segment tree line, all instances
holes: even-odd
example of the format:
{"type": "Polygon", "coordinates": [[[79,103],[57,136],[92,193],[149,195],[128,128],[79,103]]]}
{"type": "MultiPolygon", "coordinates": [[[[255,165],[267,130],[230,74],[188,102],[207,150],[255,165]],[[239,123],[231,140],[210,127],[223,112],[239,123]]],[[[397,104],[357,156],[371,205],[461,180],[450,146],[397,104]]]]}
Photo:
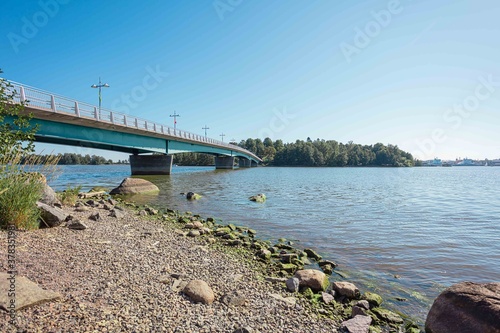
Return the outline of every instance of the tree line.
{"type": "Polygon", "coordinates": [[[415,165],[415,160],[411,154],[400,149],[396,145],[377,143],[373,145],[366,145],[356,144],[350,141],[346,144],[340,143],[334,140],[323,140],[317,139],[313,142],[309,137],[306,141],[298,140],[292,143],[285,143],[281,140],[272,141],[269,137],[263,140],[250,138],[245,140],[240,141],[239,146],[252,152],[263,159],[264,163],[268,165],[279,166],[302,166],[325,167],[364,166],[383,166],[402,167],[415,165]]]}
{"type": "MultiPolygon", "coordinates": [[[[73,153],[66,153],[62,154],[58,154],[56,157],[58,160],[57,165],[93,165],[114,164],[128,164],[128,160],[119,160],[115,163],[111,159],[107,159],[101,156],[93,155],[88,154],[84,155],[73,153]]],[[[45,160],[46,161],[52,158],[53,160],[53,155],[36,155],[38,160],[40,164],[45,164],[45,160]]],[[[32,154],[29,158],[33,158],[32,154]]]]}

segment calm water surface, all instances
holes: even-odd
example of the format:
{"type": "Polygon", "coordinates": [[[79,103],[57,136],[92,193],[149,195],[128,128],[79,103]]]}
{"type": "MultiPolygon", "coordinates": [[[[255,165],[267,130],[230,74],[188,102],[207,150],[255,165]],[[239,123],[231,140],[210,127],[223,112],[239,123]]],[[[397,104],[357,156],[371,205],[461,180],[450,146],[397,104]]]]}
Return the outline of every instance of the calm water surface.
{"type": "MultiPolygon", "coordinates": [[[[423,321],[433,300],[444,287],[462,281],[488,282],[500,280],[500,167],[405,168],[256,168],[225,171],[202,167],[174,167],[172,176],[153,176],[143,177],[158,185],[161,190],[157,196],[135,196],[134,201],[217,217],[224,221],[248,226],[259,231],[261,237],[275,240],[282,237],[296,241],[297,246],[314,248],[326,258],[339,262],[338,270],[346,275],[364,291],[368,290],[380,293],[391,305],[423,321]],[[249,202],[248,197],[258,193],[266,193],[268,200],[263,204],[249,202]],[[203,196],[200,201],[188,201],[180,193],[189,191],[197,192],[203,196]],[[395,297],[407,299],[398,302],[395,297]]],[[[113,188],[130,174],[129,166],[63,166],[58,178],[49,182],[59,191],[68,186],[83,185],[86,190],[97,185],[113,188]]],[[[343,279],[335,274],[332,279],[343,279]]]]}

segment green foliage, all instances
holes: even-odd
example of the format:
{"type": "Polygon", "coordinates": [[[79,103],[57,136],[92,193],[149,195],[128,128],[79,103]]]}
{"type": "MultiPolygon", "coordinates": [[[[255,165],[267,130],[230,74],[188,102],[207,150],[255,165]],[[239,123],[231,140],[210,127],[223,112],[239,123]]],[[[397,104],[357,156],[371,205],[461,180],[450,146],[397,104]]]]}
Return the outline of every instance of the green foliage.
{"type": "MultiPolygon", "coordinates": [[[[0,77],[0,157],[4,159],[6,155],[13,155],[18,156],[19,154],[24,155],[34,151],[34,146],[33,142],[35,133],[38,128],[31,126],[29,122],[32,116],[24,112],[24,102],[20,104],[14,103],[15,98],[18,93],[12,88],[11,84],[4,79],[0,77]]],[[[0,73],[2,73],[1,68],[0,73]]]]}
{"type": "Polygon", "coordinates": [[[181,153],[174,155],[174,163],[180,166],[210,166],[214,165],[214,159],[213,155],[206,154],[202,153],[181,153]]]}
{"type": "Polygon", "coordinates": [[[13,225],[20,229],[34,229],[38,228],[38,223],[39,211],[36,206],[36,202],[40,197],[43,185],[39,178],[37,179],[30,174],[20,172],[18,173],[12,173],[7,176],[0,178],[0,187],[7,189],[0,197],[0,228],[5,228],[9,225],[13,225]]]}
{"type": "Polygon", "coordinates": [[[74,206],[78,198],[78,194],[79,194],[82,187],[81,185],[79,186],[73,187],[69,187],[65,190],[62,192],[58,194],[60,200],[63,205],[74,206]]]}
{"type": "MultiPolygon", "coordinates": [[[[30,168],[39,163],[31,154],[34,150],[33,140],[37,128],[30,125],[31,115],[24,113],[24,103],[15,103],[18,92],[5,80],[0,77],[0,196],[0,228],[5,228],[10,224],[19,229],[33,229],[38,227],[39,211],[35,203],[40,199],[46,179],[40,172],[31,172],[30,168]]],[[[48,158],[45,166],[50,166],[56,164],[56,159],[48,158]]],[[[38,167],[36,171],[41,171],[45,167],[38,167]]]]}
{"type": "Polygon", "coordinates": [[[267,138],[263,142],[258,139],[252,139],[242,140],[238,145],[256,154],[263,159],[264,163],[276,166],[304,166],[323,167],[366,166],[390,166],[395,167],[414,166],[413,156],[409,153],[402,151],[396,146],[390,144],[386,146],[381,143],[373,145],[365,145],[355,144],[351,141],[345,144],[332,140],[327,141],[318,139],[314,141],[309,138],[306,141],[298,140],[294,143],[288,143],[284,144],[281,140],[277,140],[273,143],[271,139],[267,138]]]}

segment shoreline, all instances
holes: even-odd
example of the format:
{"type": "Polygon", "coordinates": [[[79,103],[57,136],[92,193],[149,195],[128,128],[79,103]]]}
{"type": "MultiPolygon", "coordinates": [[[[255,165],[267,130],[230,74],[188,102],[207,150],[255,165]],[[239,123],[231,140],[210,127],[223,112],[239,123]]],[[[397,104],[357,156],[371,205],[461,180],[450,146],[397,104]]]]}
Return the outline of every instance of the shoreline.
{"type": "MultiPolygon", "coordinates": [[[[63,294],[61,300],[20,310],[17,314],[18,326],[31,331],[59,329],[65,331],[72,327],[96,323],[93,329],[110,332],[132,329],[165,332],[234,332],[237,328],[250,327],[255,332],[332,332],[340,326],[340,318],[332,315],[333,311],[315,298],[308,299],[300,293],[292,293],[287,290],[284,277],[272,277],[273,271],[267,260],[256,260],[255,248],[223,245],[232,240],[214,236],[213,232],[195,237],[188,237],[185,225],[193,220],[208,222],[199,216],[167,210],[166,214],[146,206],[132,208],[132,204],[123,202],[117,206],[125,206],[126,216],[121,219],[110,217],[103,204],[92,207],[81,205],[86,209],[64,206],[64,211],[88,226],[87,230],[70,230],[63,226],[18,233],[18,272],[43,287],[63,294]],[[195,278],[204,280],[214,289],[215,302],[208,306],[194,303],[173,287],[180,280],[185,282],[195,278]],[[247,297],[243,305],[236,307],[223,305],[222,300],[231,291],[240,291],[247,297]],[[88,218],[97,212],[100,216],[97,222],[88,218]],[[131,310],[142,315],[131,315],[131,310]],[[205,319],[197,319],[200,315],[205,319]]],[[[0,327],[9,327],[6,316],[0,316],[0,327]]],[[[212,220],[213,228],[224,227],[212,220]]],[[[0,248],[0,255],[5,258],[5,248],[0,248]]],[[[252,243],[268,244],[256,238],[252,243]]]]}

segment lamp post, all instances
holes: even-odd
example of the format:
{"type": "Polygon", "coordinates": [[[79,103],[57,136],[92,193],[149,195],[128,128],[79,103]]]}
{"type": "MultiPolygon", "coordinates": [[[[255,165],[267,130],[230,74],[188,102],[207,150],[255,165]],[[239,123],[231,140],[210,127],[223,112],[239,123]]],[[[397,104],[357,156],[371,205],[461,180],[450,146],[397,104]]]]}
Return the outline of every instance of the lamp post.
{"type": "Polygon", "coordinates": [[[102,101],[101,88],[105,87],[106,88],[110,86],[106,83],[102,84],[101,82],[101,78],[99,76],[99,83],[98,85],[94,84],[90,87],[93,88],[98,88],[99,104],[99,120],[101,117],[101,107],[102,101]]]}
{"type": "Polygon", "coordinates": [[[205,127],[201,128],[205,130],[205,138],[207,138],[207,129],[211,129],[209,127],[208,128],[206,124],[205,127]]]}
{"type": "Polygon", "coordinates": [[[224,136],[227,136],[223,133],[221,134],[220,135],[222,139],[222,142],[224,142],[223,139],[224,141],[224,136]]]}
{"type": "Polygon", "coordinates": [[[177,115],[175,110],[173,115],[171,115],[169,116],[174,118],[174,135],[176,132],[176,122],[177,124],[176,118],[181,116],[178,113],[177,115]]]}

